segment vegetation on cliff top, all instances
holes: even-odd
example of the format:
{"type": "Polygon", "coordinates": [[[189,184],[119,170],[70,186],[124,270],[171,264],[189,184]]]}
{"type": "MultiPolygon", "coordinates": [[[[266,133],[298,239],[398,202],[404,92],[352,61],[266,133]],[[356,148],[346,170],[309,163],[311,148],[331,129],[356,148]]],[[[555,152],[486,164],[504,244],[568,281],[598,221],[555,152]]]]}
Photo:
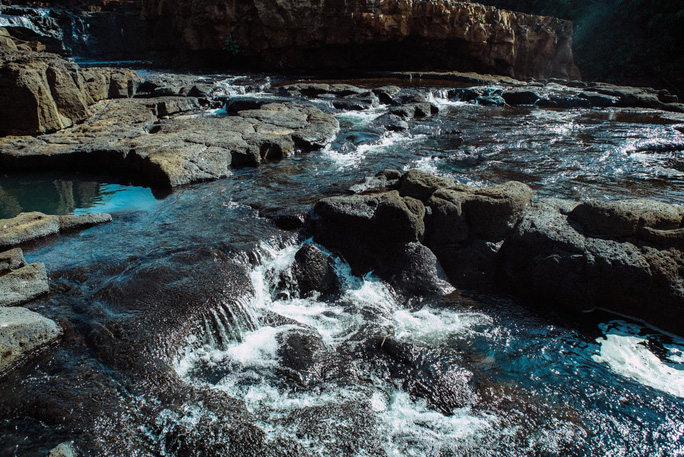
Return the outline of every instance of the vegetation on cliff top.
{"type": "Polygon", "coordinates": [[[684,55],[681,51],[681,45],[684,41],[684,2],[680,0],[483,0],[479,2],[501,8],[529,13],[554,16],[573,21],[575,26],[574,45],[575,62],[581,70],[585,80],[598,80],[626,84],[645,84],[678,92],[680,97],[684,96],[684,55]]]}

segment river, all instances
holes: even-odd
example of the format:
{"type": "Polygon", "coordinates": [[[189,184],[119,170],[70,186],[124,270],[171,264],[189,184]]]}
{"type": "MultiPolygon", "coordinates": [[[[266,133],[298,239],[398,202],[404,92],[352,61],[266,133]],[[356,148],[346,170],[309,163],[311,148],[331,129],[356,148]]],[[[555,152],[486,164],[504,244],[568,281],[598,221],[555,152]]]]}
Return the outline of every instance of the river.
{"type": "MultiPolygon", "coordinates": [[[[26,250],[27,261],[45,263],[51,278],[52,295],[29,305],[67,328],[64,341],[0,380],[0,455],[42,455],[62,441],[73,441],[84,455],[311,455],[315,456],[606,455],[684,455],[684,340],[622,317],[598,312],[577,317],[532,309],[497,291],[455,291],[443,297],[399,298],[387,284],[372,275],[354,276],[342,258],[333,265],[341,285],[339,293],[301,297],[289,269],[299,248],[312,240],[278,229],[265,214],[282,209],[305,211],[321,197],[341,194],[381,170],[417,168],[478,187],[516,179],[532,186],[536,197],[556,197],[576,200],[644,197],[684,205],[684,161],[681,148],[683,115],[644,109],[552,109],[481,106],[450,98],[446,89],[427,87],[416,88],[440,107],[440,115],[411,121],[408,131],[390,133],[373,121],[388,109],[383,105],[363,111],[335,111],[342,128],[337,140],[323,151],[293,156],[253,168],[235,169],[227,179],[187,186],[166,195],[93,175],[0,174],[0,218],[35,209],[55,213],[111,212],[113,223],[39,243],[26,250]],[[141,329],[150,318],[140,306],[120,305],[114,297],[140,276],[153,275],[172,257],[205,250],[226,258],[240,273],[225,282],[225,299],[204,311],[194,329],[171,342],[155,341],[149,328],[131,337],[139,318],[141,329]],[[110,351],[121,351],[128,339],[134,340],[178,389],[197,393],[192,399],[161,389],[136,355],[112,355],[99,338],[108,331],[118,343],[110,351]],[[221,398],[219,408],[207,398],[221,398]]],[[[187,270],[216,280],[216,273],[203,262],[197,271],[190,262],[187,270]]],[[[183,279],[175,275],[171,291],[185,300],[183,279]]],[[[159,308],[159,326],[168,325],[163,308],[159,308]]]]}

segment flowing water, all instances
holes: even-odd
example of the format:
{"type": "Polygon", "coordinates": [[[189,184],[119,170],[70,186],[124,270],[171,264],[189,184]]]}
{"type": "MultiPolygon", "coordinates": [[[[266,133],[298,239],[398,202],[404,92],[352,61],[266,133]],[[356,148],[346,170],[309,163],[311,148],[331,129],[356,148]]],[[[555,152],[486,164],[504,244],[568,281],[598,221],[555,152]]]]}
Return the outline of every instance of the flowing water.
{"type": "MultiPolygon", "coordinates": [[[[150,382],[134,383],[135,371],[107,363],[92,335],[99,323],[124,322],[137,311],[123,310],[97,294],[151,269],[177,253],[219,245],[244,272],[239,288],[225,288],[225,300],[207,310],[193,329],[159,355],[183,389],[226,396],[240,401],[234,416],[260,431],[272,455],[444,456],[471,455],[684,455],[684,341],[620,317],[597,313],[578,319],[530,309],[496,294],[454,292],[444,297],[398,299],[389,285],[371,275],[356,277],[339,257],[333,266],[341,284],[339,293],[301,297],[290,271],[296,251],[310,241],[280,230],[262,214],[284,208],[306,209],[323,196],[340,194],[382,169],[418,169],[450,176],[469,185],[482,186],[514,179],[530,184],[538,197],[613,199],[640,196],[684,205],[684,135],[674,128],[684,117],[650,110],[555,110],[477,106],[447,99],[445,91],[433,90],[429,95],[440,104],[440,115],[412,122],[409,131],[388,133],[373,121],[386,109],[336,112],[343,128],[336,142],[324,151],[294,156],[252,169],[236,169],[227,179],[185,187],[157,200],[150,190],[85,176],[0,175],[0,218],[31,210],[59,213],[112,212],[113,223],[40,243],[25,252],[29,261],[45,262],[54,284],[51,296],[30,306],[69,328],[68,342],[90,329],[82,350],[62,344],[0,382],[0,455],[36,455],[65,440],[74,440],[86,455],[212,455],[248,455],[247,445],[222,448],[222,416],[209,402],[166,401],[150,382]],[[34,411],[79,409],[77,403],[112,384],[119,397],[119,406],[104,405],[85,419],[53,423],[34,411]],[[80,377],[68,396],[57,388],[61,377],[78,369],[98,375],[80,377]],[[44,398],[29,409],[19,407],[29,395],[44,398]],[[178,443],[178,436],[194,444],[190,451],[178,443]]],[[[244,93],[227,82],[227,93],[244,93]]]]}

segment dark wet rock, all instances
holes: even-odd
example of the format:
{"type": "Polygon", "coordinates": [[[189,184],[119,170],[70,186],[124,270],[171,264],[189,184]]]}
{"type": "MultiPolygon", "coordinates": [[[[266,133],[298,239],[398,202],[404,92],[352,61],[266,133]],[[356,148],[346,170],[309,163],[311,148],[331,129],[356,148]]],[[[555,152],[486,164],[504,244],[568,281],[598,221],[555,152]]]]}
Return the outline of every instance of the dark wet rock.
{"type": "Polygon", "coordinates": [[[471,195],[461,200],[461,205],[469,227],[470,232],[483,239],[493,241],[501,240],[512,229],[519,219],[523,210],[530,202],[532,198],[532,190],[526,185],[519,182],[510,181],[504,184],[474,190],[471,195]]]}
{"type": "Polygon", "coordinates": [[[386,113],[377,117],[373,122],[382,126],[386,130],[392,132],[404,132],[409,129],[408,123],[402,117],[395,114],[390,113],[386,113]]]}
{"type": "Polygon", "coordinates": [[[438,257],[444,269],[453,283],[468,288],[490,287],[495,281],[496,268],[498,261],[497,257],[503,242],[495,242],[487,241],[477,238],[472,238],[464,242],[435,246],[431,248],[438,257]]]}
{"type": "Polygon", "coordinates": [[[642,228],[665,230],[675,229],[679,228],[682,220],[677,207],[658,201],[642,199],[633,199],[607,202],[601,201],[584,202],[577,205],[569,215],[571,219],[582,225],[588,234],[613,238],[628,237],[636,236],[642,228]]]}
{"type": "Polygon", "coordinates": [[[484,95],[476,97],[475,101],[476,104],[484,106],[502,106],[506,104],[505,100],[502,96],[498,95],[484,95]]]}
{"type": "Polygon", "coordinates": [[[388,105],[395,103],[395,96],[401,92],[401,88],[397,86],[385,86],[372,89],[373,93],[377,96],[380,103],[388,105]]]}
{"type": "Polygon", "coordinates": [[[355,94],[344,96],[343,98],[339,98],[332,101],[332,105],[339,110],[360,111],[369,109],[379,105],[378,97],[372,92],[365,92],[361,94],[355,94]]]}
{"type": "Polygon", "coordinates": [[[435,191],[442,188],[453,188],[458,187],[453,179],[437,176],[418,170],[410,170],[400,177],[399,186],[399,191],[402,196],[408,196],[427,202],[435,191]]]}
{"type": "Polygon", "coordinates": [[[619,86],[603,83],[595,83],[591,85],[591,90],[600,94],[616,98],[615,106],[628,107],[649,108],[677,112],[684,112],[684,104],[672,102],[664,102],[660,100],[657,90],[649,88],[623,86],[619,86]]]}
{"type": "Polygon", "coordinates": [[[618,98],[608,95],[591,92],[582,92],[580,95],[581,98],[588,100],[593,107],[611,107],[617,105],[618,98]]]}
{"type": "Polygon", "coordinates": [[[446,273],[434,253],[426,246],[417,242],[411,242],[404,246],[393,267],[396,271],[389,281],[395,289],[410,296],[423,295],[444,294],[453,290],[446,273]]]}
{"type": "Polygon", "coordinates": [[[297,284],[300,296],[307,297],[316,292],[327,294],[338,292],[340,284],[335,272],[332,259],[321,251],[319,248],[312,244],[305,244],[295,255],[295,261],[292,267],[292,274],[297,284]]]}
{"type": "Polygon", "coordinates": [[[402,175],[401,171],[393,169],[384,169],[376,174],[377,177],[381,176],[385,177],[388,181],[398,180],[400,179],[402,175]]]}
{"type": "Polygon", "coordinates": [[[405,120],[410,120],[416,118],[423,118],[431,116],[439,111],[438,107],[426,101],[426,102],[407,103],[396,106],[392,106],[389,110],[389,114],[396,116],[405,120]]]}
{"type": "Polygon", "coordinates": [[[315,241],[341,253],[355,268],[367,271],[372,268],[382,275],[392,275],[397,268],[396,259],[402,256],[407,243],[421,241],[425,230],[423,219],[426,210],[420,201],[409,197],[401,197],[397,191],[389,191],[381,194],[323,198],[315,205],[310,225],[315,241]]]}
{"type": "Polygon", "coordinates": [[[11,219],[0,220],[0,248],[12,247],[41,238],[59,233],[61,231],[69,231],[91,227],[91,226],[111,221],[111,215],[102,213],[97,214],[79,215],[59,216],[47,215],[37,212],[32,212],[28,213],[22,213],[11,219]]]}
{"type": "Polygon", "coordinates": [[[293,231],[301,229],[304,225],[307,209],[299,207],[275,208],[266,207],[268,208],[259,208],[259,215],[273,220],[276,226],[282,230],[293,231]]]}
{"type": "Polygon", "coordinates": [[[458,355],[452,350],[446,348],[442,349],[435,349],[423,347],[416,344],[402,341],[390,336],[370,340],[368,351],[373,362],[380,369],[386,371],[388,376],[402,383],[402,387],[413,396],[425,399],[430,406],[447,415],[453,414],[454,409],[460,408],[474,403],[477,399],[477,388],[474,381],[473,373],[462,367],[463,363],[458,355]]]}
{"type": "Polygon", "coordinates": [[[241,111],[252,110],[258,110],[264,105],[276,103],[281,103],[284,101],[282,97],[252,96],[246,95],[244,96],[231,97],[226,101],[225,108],[228,113],[237,113],[241,111]]]}
{"type": "Polygon", "coordinates": [[[425,228],[424,224],[425,208],[423,204],[418,200],[411,197],[403,197],[396,191],[390,191],[383,195],[379,201],[373,217],[374,223],[380,230],[385,232],[383,236],[387,242],[410,243],[416,241],[422,241],[424,236],[425,228]]]}
{"type": "Polygon", "coordinates": [[[321,380],[325,372],[323,368],[330,359],[330,354],[318,333],[313,330],[305,329],[301,328],[295,328],[279,333],[277,337],[279,345],[277,353],[282,366],[288,369],[286,375],[299,384],[305,386],[321,380]]]}
{"type": "Polygon", "coordinates": [[[478,189],[467,188],[461,189],[438,189],[426,203],[432,210],[429,225],[428,245],[436,246],[462,242],[472,235],[488,241],[498,241],[503,239],[518,221],[524,208],[532,200],[532,192],[530,188],[522,183],[510,181],[504,184],[478,189]]]}
{"type": "MultiPolygon", "coordinates": [[[[558,308],[584,310],[598,307],[637,317],[666,330],[679,332],[683,323],[681,319],[684,296],[681,273],[684,263],[684,253],[678,249],[661,247],[657,249],[636,243],[602,238],[585,237],[555,205],[541,202],[532,206],[502,247],[500,255],[502,282],[511,290],[523,296],[558,308]]],[[[623,224],[624,218],[618,225],[604,224],[597,227],[608,228],[611,233],[624,234],[631,230],[631,223],[623,224]]]]}
{"type": "Polygon", "coordinates": [[[567,93],[552,93],[542,98],[537,102],[536,106],[544,108],[562,108],[566,109],[573,108],[588,108],[592,107],[592,103],[585,98],[583,98],[577,94],[567,93]]]}
{"type": "Polygon", "coordinates": [[[519,89],[517,90],[507,90],[503,92],[502,97],[506,104],[513,106],[526,105],[534,105],[541,97],[536,91],[519,89]]]}
{"type": "Polygon", "coordinates": [[[660,101],[664,103],[678,103],[679,99],[677,95],[671,94],[667,89],[663,89],[659,91],[658,90],[657,96],[660,101]]]}
{"type": "Polygon", "coordinates": [[[653,244],[667,248],[673,248],[684,252],[684,228],[680,228],[668,230],[661,230],[648,227],[644,227],[639,230],[638,235],[639,238],[653,244]]]}
{"type": "Polygon", "coordinates": [[[40,348],[53,342],[60,337],[62,332],[55,322],[27,309],[19,307],[0,307],[0,375],[40,348]]]}
{"type": "Polygon", "coordinates": [[[425,243],[437,256],[452,280],[459,282],[467,280],[484,281],[492,279],[498,251],[501,243],[516,225],[522,216],[524,208],[531,202],[532,192],[526,185],[516,182],[509,182],[504,184],[481,189],[464,188],[460,190],[454,189],[439,189],[433,193],[426,205],[431,209],[431,214],[426,223],[427,227],[425,243]]]}

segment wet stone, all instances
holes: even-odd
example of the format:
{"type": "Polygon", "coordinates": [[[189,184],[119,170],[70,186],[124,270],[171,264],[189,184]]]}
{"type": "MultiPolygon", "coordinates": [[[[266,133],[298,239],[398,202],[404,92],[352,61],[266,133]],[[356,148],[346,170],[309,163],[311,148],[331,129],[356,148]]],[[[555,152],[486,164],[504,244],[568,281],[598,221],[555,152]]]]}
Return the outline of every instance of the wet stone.
{"type": "Polygon", "coordinates": [[[0,373],[2,373],[19,361],[41,347],[55,341],[61,334],[61,330],[55,322],[27,309],[19,307],[0,307],[0,373]]]}

